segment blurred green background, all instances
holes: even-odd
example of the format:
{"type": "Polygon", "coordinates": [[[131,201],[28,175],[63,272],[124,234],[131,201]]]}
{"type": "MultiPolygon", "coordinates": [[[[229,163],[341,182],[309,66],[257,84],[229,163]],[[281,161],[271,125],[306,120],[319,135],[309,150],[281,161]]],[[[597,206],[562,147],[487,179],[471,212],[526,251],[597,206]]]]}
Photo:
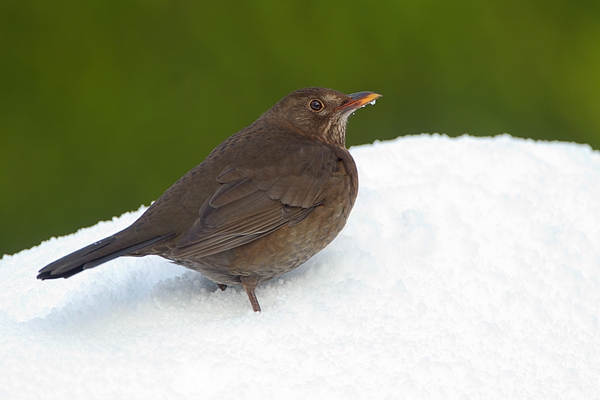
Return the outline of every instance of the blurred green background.
{"type": "Polygon", "coordinates": [[[201,161],[215,145],[252,121],[287,93],[305,86],[327,86],[347,93],[371,89],[385,95],[374,107],[368,107],[349,121],[348,146],[423,132],[488,135],[507,132],[515,136],[581,142],[600,150],[600,1],[522,1],[362,1],[326,2],[145,0],[57,1],[1,0],[0,15],[0,254],[19,252],[53,236],[64,235],[151,202],[188,170],[201,161]]]}

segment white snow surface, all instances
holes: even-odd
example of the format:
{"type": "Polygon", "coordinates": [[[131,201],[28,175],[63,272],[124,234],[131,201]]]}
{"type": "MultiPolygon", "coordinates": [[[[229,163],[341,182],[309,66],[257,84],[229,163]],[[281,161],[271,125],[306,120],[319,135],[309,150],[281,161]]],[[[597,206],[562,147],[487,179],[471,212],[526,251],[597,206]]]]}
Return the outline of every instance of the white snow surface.
{"type": "Polygon", "coordinates": [[[253,314],[246,294],[238,287],[221,291],[204,276],[156,257],[120,258],[65,280],[37,281],[36,274],[45,264],[129,225],[143,212],[143,208],[64,237],[53,238],[33,248],[0,259],[0,398],[5,399],[284,399],[326,398],[331,399],[599,399],[600,391],[600,153],[585,145],[517,139],[504,134],[493,138],[449,137],[435,134],[413,136],[351,148],[360,174],[359,196],[346,228],[331,245],[296,270],[260,286],[256,292],[264,312],[253,314]]]}

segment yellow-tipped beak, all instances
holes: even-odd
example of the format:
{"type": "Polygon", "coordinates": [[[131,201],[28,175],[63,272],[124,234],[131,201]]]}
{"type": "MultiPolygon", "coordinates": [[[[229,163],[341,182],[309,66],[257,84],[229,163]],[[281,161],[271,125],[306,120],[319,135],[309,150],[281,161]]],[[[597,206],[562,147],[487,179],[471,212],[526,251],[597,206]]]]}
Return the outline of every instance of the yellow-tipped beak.
{"type": "Polygon", "coordinates": [[[383,96],[377,93],[365,91],[366,92],[359,92],[348,95],[351,99],[350,101],[336,108],[336,111],[340,110],[345,111],[353,111],[363,107],[368,104],[375,104],[375,100],[383,96]]]}

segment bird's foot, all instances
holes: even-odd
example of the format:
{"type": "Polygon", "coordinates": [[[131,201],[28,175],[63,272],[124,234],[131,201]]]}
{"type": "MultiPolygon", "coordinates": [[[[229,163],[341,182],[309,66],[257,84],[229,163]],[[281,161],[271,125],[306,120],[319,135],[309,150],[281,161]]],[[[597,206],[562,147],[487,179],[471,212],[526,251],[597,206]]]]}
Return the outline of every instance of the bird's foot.
{"type": "Polygon", "coordinates": [[[255,292],[256,287],[258,283],[259,279],[258,277],[240,277],[241,282],[243,287],[247,294],[251,304],[254,312],[261,312],[261,309],[256,297],[255,292]]]}

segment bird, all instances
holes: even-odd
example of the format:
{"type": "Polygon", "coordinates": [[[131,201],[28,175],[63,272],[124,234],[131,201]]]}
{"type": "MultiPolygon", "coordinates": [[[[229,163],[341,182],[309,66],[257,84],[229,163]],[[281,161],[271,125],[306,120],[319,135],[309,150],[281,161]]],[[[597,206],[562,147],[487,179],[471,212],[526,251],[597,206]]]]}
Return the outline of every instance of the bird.
{"type": "Polygon", "coordinates": [[[160,196],[138,219],[125,229],[65,256],[40,269],[37,278],[43,280],[69,277],[122,256],[138,257],[156,255],[201,273],[224,290],[229,286],[243,286],[254,312],[262,312],[254,290],[258,285],[296,268],[327,246],[344,227],[356,200],[358,189],[358,174],[356,165],[345,145],[347,119],[358,109],[376,101],[382,95],[372,92],[359,92],[348,95],[332,89],[317,87],[298,89],[284,97],[251,124],[231,136],[219,145],[199,164],[183,176],[160,196]]]}

